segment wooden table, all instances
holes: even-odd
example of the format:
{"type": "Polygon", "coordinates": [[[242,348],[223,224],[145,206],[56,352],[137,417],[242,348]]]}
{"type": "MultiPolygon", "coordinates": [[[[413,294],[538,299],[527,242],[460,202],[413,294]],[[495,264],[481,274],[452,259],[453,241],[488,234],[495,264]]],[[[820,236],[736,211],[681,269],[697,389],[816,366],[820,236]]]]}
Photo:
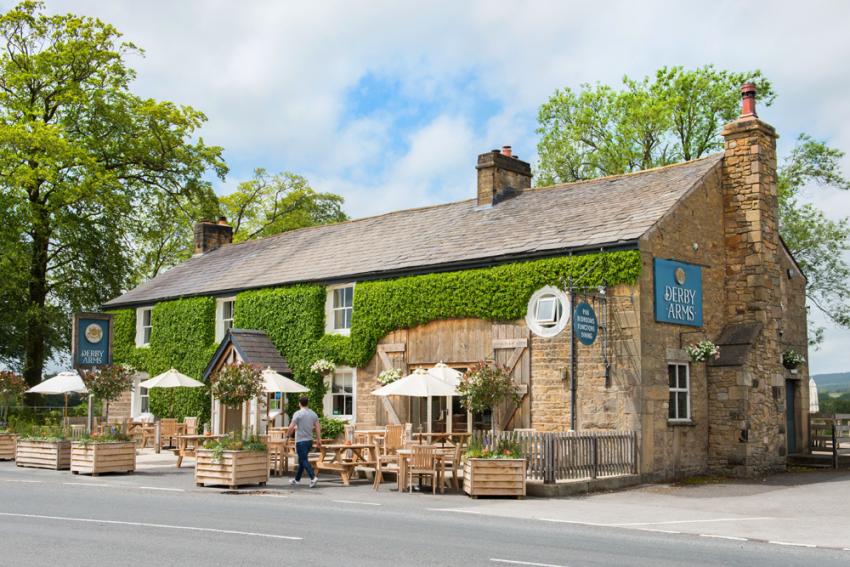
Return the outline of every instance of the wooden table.
{"type": "Polygon", "coordinates": [[[378,439],[383,438],[386,434],[386,428],[381,429],[367,429],[359,430],[355,429],[353,433],[355,437],[359,435],[365,435],[367,440],[367,444],[374,444],[378,439]]]}
{"type": "Polygon", "coordinates": [[[323,444],[319,449],[319,457],[315,464],[317,476],[321,471],[333,471],[340,475],[343,485],[348,486],[352,475],[356,467],[361,466],[377,467],[377,451],[375,445],[365,444],[323,444]]]}
{"type": "Polygon", "coordinates": [[[294,444],[287,439],[278,439],[272,440],[266,439],[265,442],[268,448],[270,461],[275,463],[272,473],[276,476],[282,476],[284,472],[288,470],[288,458],[291,452],[294,448],[294,444]]]}
{"type": "Polygon", "coordinates": [[[177,447],[174,451],[174,453],[177,457],[177,468],[180,468],[184,457],[195,457],[195,452],[198,447],[202,445],[202,441],[221,438],[227,435],[209,435],[199,434],[197,435],[180,435],[176,437],[177,441],[177,447]],[[190,441],[193,442],[191,448],[189,445],[190,441]]]}
{"type": "MultiPolygon", "coordinates": [[[[413,454],[414,449],[401,449],[397,451],[399,458],[399,467],[397,477],[397,483],[399,492],[403,492],[407,490],[407,469],[408,461],[413,454]]],[[[439,451],[435,453],[435,459],[440,470],[440,478],[436,480],[442,484],[445,478],[445,460],[454,456],[454,449],[452,449],[450,454],[445,451],[439,451]]]]}

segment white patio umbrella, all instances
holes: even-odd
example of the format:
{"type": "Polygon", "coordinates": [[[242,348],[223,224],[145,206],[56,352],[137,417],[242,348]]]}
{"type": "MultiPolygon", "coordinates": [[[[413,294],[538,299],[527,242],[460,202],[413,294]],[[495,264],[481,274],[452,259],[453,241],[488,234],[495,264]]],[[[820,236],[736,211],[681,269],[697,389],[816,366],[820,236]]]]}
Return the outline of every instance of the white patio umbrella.
{"type": "MultiPolygon", "coordinates": [[[[440,361],[433,367],[428,370],[429,373],[451,385],[456,388],[460,384],[460,380],[463,374],[440,361]]],[[[454,424],[453,409],[452,400],[447,398],[446,403],[447,410],[446,421],[448,432],[452,432],[454,424]]],[[[469,426],[469,415],[466,422],[469,426]]]]}
{"type": "Polygon", "coordinates": [[[453,396],[459,395],[454,386],[436,377],[427,370],[419,368],[412,373],[376,390],[372,392],[373,395],[382,396],[388,396],[395,395],[412,397],[453,396]]]}
{"type": "Polygon", "coordinates": [[[431,430],[431,412],[432,408],[431,397],[451,397],[460,395],[454,386],[435,376],[423,368],[418,368],[411,374],[378,389],[371,393],[378,396],[388,396],[395,395],[411,397],[428,397],[427,412],[427,425],[429,434],[431,430]]]}
{"type": "Polygon", "coordinates": [[[200,387],[204,387],[203,383],[181,373],[172,367],[171,369],[161,374],[140,383],[139,386],[147,389],[154,388],[164,388],[187,387],[193,388],[200,387]]]}
{"type": "MultiPolygon", "coordinates": [[[[265,393],[304,393],[309,392],[309,388],[289,378],[278,373],[268,366],[262,373],[264,384],[265,393]]],[[[269,404],[267,399],[266,404],[266,419],[270,424],[272,419],[276,419],[283,411],[282,402],[280,410],[276,410],[273,414],[269,412],[269,404]]]]}
{"type": "Polygon", "coordinates": [[[427,371],[428,373],[455,387],[460,383],[460,378],[462,377],[462,373],[448,366],[441,361],[427,371]]]}
{"type": "Polygon", "coordinates": [[[810,378],[809,383],[810,412],[811,413],[819,413],[819,403],[818,390],[817,385],[813,378],[810,378]]]}
{"type": "Polygon", "coordinates": [[[60,373],[52,378],[46,380],[27,390],[27,393],[35,393],[53,395],[64,395],[64,414],[67,418],[68,398],[70,393],[78,393],[82,394],[89,393],[80,375],[75,371],[66,371],[60,373]]]}
{"type": "Polygon", "coordinates": [[[302,385],[293,380],[278,373],[268,366],[262,373],[265,391],[269,393],[279,392],[286,393],[300,393],[309,392],[309,388],[302,385]]]}

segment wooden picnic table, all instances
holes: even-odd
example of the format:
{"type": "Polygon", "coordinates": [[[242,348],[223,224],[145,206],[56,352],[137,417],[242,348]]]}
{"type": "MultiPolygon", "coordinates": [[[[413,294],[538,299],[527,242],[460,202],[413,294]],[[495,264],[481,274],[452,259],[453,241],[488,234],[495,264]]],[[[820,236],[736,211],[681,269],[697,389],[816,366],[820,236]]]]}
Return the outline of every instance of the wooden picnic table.
{"type": "Polygon", "coordinates": [[[177,457],[177,468],[180,468],[184,457],[195,457],[197,448],[202,445],[202,441],[221,438],[227,436],[222,434],[217,435],[207,434],[209,435],[199,434],[193,435],[180,435],[176,437],[177,441],[177,448],[174,449],[174,453],[177,457]],[[193,442],[191,446],[189,442],[193,442]]]}
{"type": "Polygon", "coordinates": [[[381,428],[379,429],[355,429],[353,433],[355,437],[359,435],[364,435],[366,438],[366,444],[374,444],[378,439],[382,439],[386,434],[386,428],[381,428]]]}
{"type": "Polygon", "coordinates": [[[321,471],[333,471],[340,475],[343,485],[348,486],[352,475],[356,467],[361,466],[373,467],[378,466],[378,458],[376,446],[369,444],[323,444],[319,449],[319,456],[315,464],[317,476],[321,471]]]}

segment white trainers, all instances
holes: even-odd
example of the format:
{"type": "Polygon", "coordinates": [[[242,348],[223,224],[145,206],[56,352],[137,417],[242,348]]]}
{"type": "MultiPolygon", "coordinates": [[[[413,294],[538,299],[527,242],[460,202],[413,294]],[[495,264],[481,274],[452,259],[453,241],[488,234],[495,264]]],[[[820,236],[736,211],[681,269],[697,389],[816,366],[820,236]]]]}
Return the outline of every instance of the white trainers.
{"type": "Polygon", "coordinates": [[[309,487],[311,488],[315,487],[318,481],[318,477],[315,477],[310,480],[309,487]]]}
{"type": "Polygon", "coordinates": [[[301,483],[299,481],[293,478],[289,480],[289,483],[290,485],[295,486],[299,485],[301,483]]]}

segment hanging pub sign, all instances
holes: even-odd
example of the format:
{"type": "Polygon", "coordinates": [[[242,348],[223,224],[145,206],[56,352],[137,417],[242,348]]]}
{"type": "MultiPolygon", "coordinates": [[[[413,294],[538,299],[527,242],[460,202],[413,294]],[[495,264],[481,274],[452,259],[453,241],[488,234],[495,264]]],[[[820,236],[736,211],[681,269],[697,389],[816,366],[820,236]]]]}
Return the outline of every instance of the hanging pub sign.
{"type": "Polygon", "coordinates": [[[595,313],[592,307],[586,302],[583,301],[577,304],[573,317],[573,329],[576,336],[581,343],[588,346],[593,345],[598,333],[598,321],[595,313]]]}
{"type": "Polygon", "coordinates": [[[72,359],[74,368],[106,365],[112,363],[112,315],[100,313],[75,313],[73,317],[72,334],[72,359]]]}
{"type": "Polygon", "coordinates": [[[654,263],[655,305],[655,320],[659,322],[701,327],[703,323],[701,267],[696,265],[675,261],[655,258],[654,263]]]}

